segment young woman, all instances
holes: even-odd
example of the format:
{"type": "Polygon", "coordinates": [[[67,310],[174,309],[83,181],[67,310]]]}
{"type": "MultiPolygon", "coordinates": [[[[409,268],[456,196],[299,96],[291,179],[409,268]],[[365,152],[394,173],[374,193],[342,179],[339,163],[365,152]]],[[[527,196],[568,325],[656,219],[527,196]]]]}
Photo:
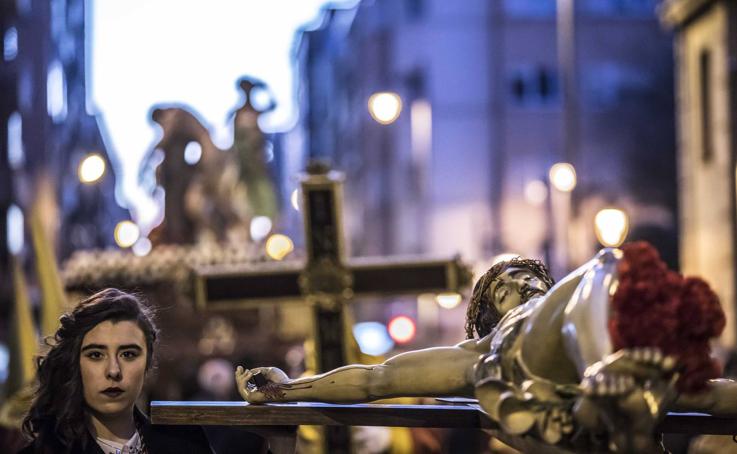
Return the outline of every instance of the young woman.
{"type": "Polygon", "coordinates": [[[134,296],[115,289],[106,289],[83,301],[72,311],[60,317],[61,325],[53,337],[46,340],[49,349],[46,355],[38,359],[38,390],[23,424],[23,432],[32,442],[20,453],[79,453],[110,454],[213,453],[201,427],[169,426],[152,426],[144,414],[134,405],[141,392],[147,372],[151,369],[158,332],[149,309],[134,296]]]}

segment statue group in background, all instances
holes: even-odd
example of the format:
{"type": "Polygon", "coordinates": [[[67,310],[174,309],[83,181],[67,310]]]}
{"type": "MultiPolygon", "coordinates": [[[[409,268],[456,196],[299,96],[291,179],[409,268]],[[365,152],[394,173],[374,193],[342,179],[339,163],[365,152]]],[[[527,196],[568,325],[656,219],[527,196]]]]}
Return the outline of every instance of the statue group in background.
{"type": "Polygon", "coordinates": [[[716,295],[701,278],[685,278],[666,267],[652,247],[645,243],[632,243],[620,249],[606,249],[555,285],[541,262],[517,259],[494,265],[476,284],[467,315],[466,328],[470,339],[454,346],[432,348],[402,353],[379,365],[350,365],[315,376],[291,380],[278,368],[236,369],[239,392],[250,403],[299,401],[362,402],[397,396],[476,396],[482,409],[523,451],[538,452],[548,447],[581,452],[623,451],[628,452],[654,452],[660,448],[654,429],[667,410],[699,411],[722,415],[737,414],[737,388],[733,381],[717,379],[721,371],[710,355],[709,339],[719,336],[726,322],[716,295]],[[250,380],[258,374],[267,380],[258,387],[250,380]]]}
{"type": "Polygon", "coordinates": [[[192,111],[182,107],[160,107],[153,110],[151,119],[162,128],[162,137],[145,158],[140,173],[145,174],[159,154],[163,152],[162,161],[156,168],[156,184],[164,189],[164,221],[150,234],[154,244],[191,244],[203,240],[226,241],[230,239],[247,240],[249,236],[249,220],[256,216],[266,216],[274,220],[278,210],[275,186],[267,167],[267,142],[258,124],[259,116],[275,107],[273,100],[262,110],[257,109],[253,101],[255,92],[266,89],[263,82],[244,77],[237,83],[245,98],[243,105],[232,113],[234,138],[232,148],[222,151],[213,142],[207,129],[192,111]],[[192,163],[185,161],[185,150],[193,145],[199,152],[199,159],[192,163]]]}

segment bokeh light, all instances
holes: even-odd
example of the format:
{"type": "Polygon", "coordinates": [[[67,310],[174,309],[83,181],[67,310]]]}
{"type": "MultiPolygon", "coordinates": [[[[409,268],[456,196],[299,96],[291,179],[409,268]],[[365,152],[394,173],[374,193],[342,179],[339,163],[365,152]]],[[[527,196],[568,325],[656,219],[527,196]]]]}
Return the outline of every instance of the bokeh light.
{"type": "Polygon", "coordinates": [[[384,324],[377,322],[363,322],[354,325],[353,330],[354,336],[359,345],[360,350],[364,353],[371,355],[382,355],[386,353],[394,346],[394,342],[389,335],[387,328],[384,324]]]}
{"type": "Polygon", "coordinates": [[[266,252],[269,257],[275,260],[283,260],[287,255],[293,251],[294,245],[292,241],[288,236],[281,234],[274,234],[269,237],[265,246],[266,252]]]}
{"type": "Polygon", "coordinates": [[[265,238],[270,232],[272,228],[272,222],[269,217],[263,216],[257,216],[252,219],[250,225],[250,232],[251,238],[255,241],[260,241],[265,238]]]}
{"type": "Polygon", "coordinates": [[[152,249],[152,244],[150,240],[145,237],[140,237],[133,245],[131,249],[133,253],[137,256],[147,256],[152,249]]]}
{"type": "Polygon", "coordinates": [[[187,144],[184,151],[184,159],[187,164],[191,165],[195,165],[200,161],[202,154],[202,147],[198,142],[192,141],[187,144]]]}
{"type": "Polygon", "coordinates": [[[456,307],[461,303],[462,299],[461,295],[457,293],[453,292],[447,293],[441,293],[436,296],[435,300],[440,307],[447,309],[452,309],[456,307]]]}
{"type": "Polygon", "coordinates": [[[606,208],[601,210],[595,215],[594,222],[595,231],[597,238],[601,244],[607,247],[616,247],[621,245],[625,239],[629,229],[629,220],[627,214],[622,210],[614,208],[606,208]]]}
{"type": "Polygon", "coordinates": [[[525,186],[524,191],[524,195],[527,202],[534,206],[541,206],[547,200],[548,192],[547,185],[543,181],[539,180],[533,180],[528,182],[525,186]]]}
{"type": "Polygon", "coordinates": [[[300,194],[300,190],[299,189],[295,189],[292,193],[290,199],[291,203],[293,207],[296,211],[300,211],[300,202],[299,198],[300,194]]]}
{"type": "Polygon", "coordinates": [[[389,335],[396,343],[401,344],[407,343],[414,339],[416,332],[416,325],[413,319],[405,315],[401,315],[394,318],[389,322],[388,327],[389,335]]]}
{"type": "Polygon", "coordinates": [[[128,248],[135,244],[140,235],[140,231],[137,225],[131,221],[127,220],[118,223],[115,228],[114,233],[114,238],[117,245],[122,248],[128,248]]]}
{"type": "Polygon", "coordinates": [[[369,113],[378,123],[385,124],[391,124],[399,117],[402,107],[402,102],[400,97],[398,94],[391,92],[381,92],[373,94],[369,99],[368,104],[369,113]]]}
{"type": "Polygon", "coordinates": [[[570,192],[576,187],[577,179],[575,168],[569,163],[556,163],[550,168],[549,177],[552,184],[557,190],[564,192],[570,192]]]}
{"type": "Polygon", "coordinates": [[[106,163],[100,154],[96,153],[91,153],[82,160],[78,168],[78,173],[79,179],[82,183],[89,184],[97,182],[104,174],[106,170],[106,163]]]}
{"type": "Polygon", "coordinates": [[[7,231],[7,246],[10,253],[16,255],[20,254],[22,252],[24,244],[24,216],[22,211],[16,204],[11,204],[6,213],[7,231]]]}

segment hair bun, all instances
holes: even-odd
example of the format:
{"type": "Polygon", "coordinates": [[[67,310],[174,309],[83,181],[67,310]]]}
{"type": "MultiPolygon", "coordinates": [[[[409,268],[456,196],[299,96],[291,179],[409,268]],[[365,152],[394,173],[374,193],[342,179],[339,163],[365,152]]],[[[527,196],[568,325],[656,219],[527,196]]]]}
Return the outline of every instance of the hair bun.
{"type": "Polygon", "coordinates": [[[66,314],[61,315],[60,319],[60,326],[56,333],[56,338],[64,338],[69,332],[73,327],[76,321],[73,315],[64,313],[66,314]]]}

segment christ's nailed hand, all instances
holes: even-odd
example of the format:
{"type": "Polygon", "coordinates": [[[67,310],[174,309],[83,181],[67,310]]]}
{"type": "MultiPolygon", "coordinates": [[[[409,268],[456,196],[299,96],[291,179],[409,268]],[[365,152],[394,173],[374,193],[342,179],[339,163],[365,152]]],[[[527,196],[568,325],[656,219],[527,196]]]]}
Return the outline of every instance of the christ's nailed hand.
{"type": "Polygon", "coordinates": [[[288,376],[280,369],[273,367],[265,367],[250,369],[246,369],[239,365],[235,371],[235,375],[238,391],[244,400],[252,404],[257,404],[271,402],[277,402],[283,399],[285,396],[282,385],[287,383],[289,380],[288,376]],[[262,385],[256,385],[252,379],[255,376],[264,378],[266,383],[262,385]]]}

